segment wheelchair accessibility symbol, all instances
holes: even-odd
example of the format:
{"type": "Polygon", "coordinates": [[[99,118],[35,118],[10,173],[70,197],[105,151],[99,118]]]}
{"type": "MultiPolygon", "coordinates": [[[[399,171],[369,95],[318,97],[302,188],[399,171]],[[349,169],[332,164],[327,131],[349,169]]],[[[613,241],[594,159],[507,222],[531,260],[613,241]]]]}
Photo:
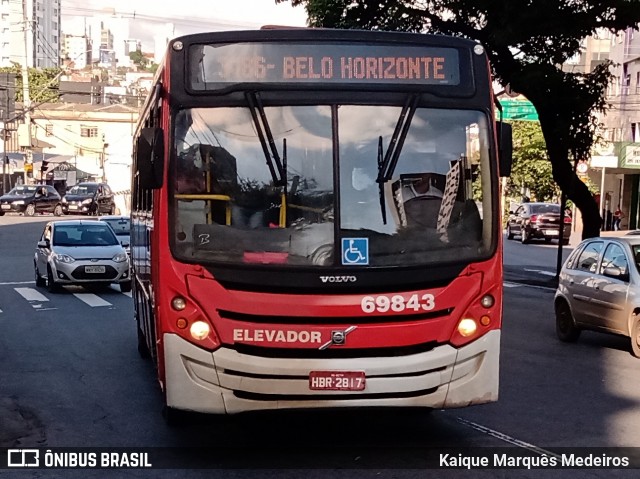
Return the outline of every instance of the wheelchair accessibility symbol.
{"type": "Polygon", "coordinates": [[[368,253],[368,238],[342,238],[342,265],[369,265],[368,253]]]}

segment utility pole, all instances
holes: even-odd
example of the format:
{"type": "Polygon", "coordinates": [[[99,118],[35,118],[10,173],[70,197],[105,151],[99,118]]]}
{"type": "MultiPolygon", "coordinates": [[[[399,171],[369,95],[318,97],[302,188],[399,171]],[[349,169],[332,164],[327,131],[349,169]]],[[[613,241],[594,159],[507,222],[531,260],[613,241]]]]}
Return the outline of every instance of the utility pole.
{"type": "Polygon", "coordinates": [[[28,72],[28,63],[30,52],[29,45],[34,45],[30,36],[32,25],[29,16],[28,6],[29,0],[22,0],[23,11],[25,57],[22,66],[23,98],[23,103],[24,119],[26,126],[28,147],[27,145],[25,152],[24,175],[24,183],[28,185],[27,164],[30,167],[33,175],[32,138],[31,133],[31,107],[28,72]]]}

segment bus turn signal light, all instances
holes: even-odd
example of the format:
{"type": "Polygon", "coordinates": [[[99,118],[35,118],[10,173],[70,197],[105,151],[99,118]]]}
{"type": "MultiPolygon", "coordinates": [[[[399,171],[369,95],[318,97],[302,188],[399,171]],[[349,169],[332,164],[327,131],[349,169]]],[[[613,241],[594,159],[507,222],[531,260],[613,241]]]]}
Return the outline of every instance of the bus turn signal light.
{"type": "Polygon", "coordinates": [[[490,322],[491,324],[491,319],[489,316],[485,315],[483,315],[480,319],[480,324],[483,326],[489,326],[490,322]]]}
{"type": "Polygon", "coordinates": [[[185,329],[187,326],[188,325],[188,321],[186,319],[181,317],[176,321],[176,326],[180,329],[185,329]]]}
{"type": "Polygon", "coordinates": [[[477,327],[475,320],[466,318],[460,321],[458,325],[458,331],[461,336],[465,337],[469,337],[476,333],[477,327]]]}

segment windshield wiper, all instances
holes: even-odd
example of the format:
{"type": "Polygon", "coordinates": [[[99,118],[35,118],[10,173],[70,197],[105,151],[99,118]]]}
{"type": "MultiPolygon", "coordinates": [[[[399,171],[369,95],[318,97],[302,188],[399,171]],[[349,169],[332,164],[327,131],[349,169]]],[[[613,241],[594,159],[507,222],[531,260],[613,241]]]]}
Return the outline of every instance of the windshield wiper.
{"type": "Polygon", "coordinates": [[[286,186],[286,174],[280,157],[259,95],[255,92],[246,92],[245,95],[254,123],[271,176],[275,186],[286,186]]]}
{"type": "Polygon", "coordinates": [[[379,197],[382,217],[384,226],[387,224],[386,217],[386,205],[384,191],[385,186],[385,182],[380,180],[380,173],[384,163],[383,156],[383,140],[382,136],[379,136],[378,143],[378,152],[377,157],[378,173],[379,197]]]}
{"type": "Polygon", "coordinates": [[[408,97],[406,102],[402,109],[395,128],[383,161],[379,166],[378,176],[376,181],[379,183],[385,183],[391,179],[399,158],[399,155],[405,140],[413,117],[416,110],[419,98],[418,94],[413,94],[408,97]]]}
{"type": "Polygon", "coordinates": [[[380,204],[383,222],[386,226],[386,206],[384,196],[384,186],[392,177],[398,161],[399,155],[407,135],[411,122],[416,110],[419,98],[418,94],[413,94],[408,97],[406,102],[402,109],[386,152],[383,157],[383,145],[382,136],[379,137],[378,146],[378,156],[377,160],[378,166],[378,175],[376,181],[379,185],[380,204]]]}

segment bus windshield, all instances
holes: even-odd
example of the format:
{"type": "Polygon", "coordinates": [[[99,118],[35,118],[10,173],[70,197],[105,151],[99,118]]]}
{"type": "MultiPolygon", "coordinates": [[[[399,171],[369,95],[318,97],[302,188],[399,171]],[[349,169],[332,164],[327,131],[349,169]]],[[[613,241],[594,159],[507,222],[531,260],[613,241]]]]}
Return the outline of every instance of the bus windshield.
{"type": "Polygon", "coordinates": [[[269,106],[257,113],[264,113],[263,127],[257,126],[256,112],[250,107],[195,108],[178,111],[176,118],[172,189],[175,211],[172,240],[178,258],[205,263],[280,264],[320,267],[362,265],[391,267],[473,260],[487,255],[492,243],[489,118],[478,110],[415,108],[400,139],[397,133],[403,114],[403,106],[337,104],[305,106],[269,106]],[[382,171],[384,159],[395,146],[397,161],[387,162],[386,174],[382,171]]]}

